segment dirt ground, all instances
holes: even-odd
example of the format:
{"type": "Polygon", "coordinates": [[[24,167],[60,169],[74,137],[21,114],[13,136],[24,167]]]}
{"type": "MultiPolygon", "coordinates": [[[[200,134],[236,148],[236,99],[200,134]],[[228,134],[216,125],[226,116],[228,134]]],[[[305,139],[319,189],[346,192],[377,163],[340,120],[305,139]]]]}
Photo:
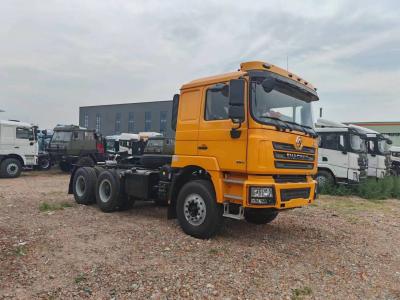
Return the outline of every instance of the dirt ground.
{"type": "Polygon", "coordinates": [[[55,171],[48,172],[29,172],[17,179],[0,179],[0,299],[59,299],[80,298],[103,299],[167,299],[188,298],[205,299],[209,298],[228,299],[400,299],[400,200],[373,201],[322,196],[310,207],[283,212],[271,224],[259,226],[227,219],[221,234],[210,240],[198,240],[184,234],[175,220],[166,220],[166,208],[147,203],[138,203],[129,211],[104,214],[95,206],[75,205],[74,198],[66,193],[69,176],[55,171]]]}

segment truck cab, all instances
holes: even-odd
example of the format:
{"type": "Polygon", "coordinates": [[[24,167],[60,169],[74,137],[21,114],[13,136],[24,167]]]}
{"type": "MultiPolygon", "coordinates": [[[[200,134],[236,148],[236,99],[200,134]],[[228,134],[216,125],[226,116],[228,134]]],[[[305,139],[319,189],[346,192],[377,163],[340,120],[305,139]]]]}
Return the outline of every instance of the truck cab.
{"type": "Polygon", "coordinates": [[[366,135],[346,125],[339,123],[322,119],[319,119],[316,124],[316,130],[319,136],[318,165],[317,181],[320,186],[338,184],[357,184],[363,179],[367,177],[367,171],[368,165],[366,143],[366,135]]]}
{"type": "Polygon", "coordinates": [[[174,152],[170,159],[160,166],[122,165],[112,166],[102,165],[103,171],[92,168],[78,168],[71,176],[69,192],[73,193],[77,202],[87,204],[96,201],[101,210],[108,212],[124,207],[132,199],[140,199],[168,205],[168,218],[177,218],[184,232],[198,238],[208,238],[216,234],[221,226],[223,218],[231,218],[261,224],[272,222],[282,210],[301,207],[313,203],[316,196],[316,182],[313,177],[317,171],[317,135],[314,129],[312,111],[312,102],[319,100],[316,90],[309,82],[290,72],[265,62],[254,61],[241,64],[238,71],[199,79],[184,84],[173,99],[171,124],[175,134],[174,152]],[[95,187],[88,187],[88,183],[96,182],[95,187]]]}
{"type": "Polygon", "coordinates": [[[35,132],[34,128],[31,124],[17,121],[8,121],[0,120],[0,177],[13,178],[17,177],[21,174],[22,168],[36,166],[38,162],[38,144],[35,138],[35,132]]]}
{"type": "Polygon", "coordinates": [[[400,147],[398,146],[391,146],[390,148],[391,160],[391,164],[392,174],[396,176],[400,176],[400,147]]]}
{"type": "Polygon", "coordinates": [[[366,135],[366,143],[368,155],[368,168],[367,173],[368,177],[374,177],[380,179],[390,174],[390,169],[391,165],[390,158],[390,153],[389,148],[392,141],[380,133],[373,130],[355,125],[350,124],[349,126],[359,131],[366,135]]]}
{"type": "Polygon", "coordinates": [[[132,155],[132,153],[133,143],[137,142],[140,140],[140,136],[138,134],[128,133],[122,133],[119,137],[118,142],[119,140],[119,153],[124,153],[128,155],[132,155]]]}
{"type": "Polygon", "coordinates": [[[90,130],[76,125],[59,125],[54,128],[53,132],[54,132],[48,147],[49,154],[53,163],[58,163],[62,171],[69,172],[72,168],[74,164],[93,165],[99,161],[104,161],[104,147],[101,140],[94,130],[90,130]]]}

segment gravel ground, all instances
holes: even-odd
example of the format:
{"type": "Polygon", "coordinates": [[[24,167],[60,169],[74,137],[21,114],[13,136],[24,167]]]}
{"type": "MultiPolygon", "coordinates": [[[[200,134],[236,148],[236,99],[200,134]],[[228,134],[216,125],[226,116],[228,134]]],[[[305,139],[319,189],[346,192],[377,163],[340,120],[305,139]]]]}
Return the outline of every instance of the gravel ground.
{"type": "Polygon", "coordinates": [[[212,240],[198,240],[184,234],[175,220],[166,220],[166,209],[149,203],[138,203],[129,211],[104,214],[95,206],[76,205],[72,196],[66,194],[69,176],[54,171],[48,173],[30,172],[17,179],[0,179],[0,299],[53,299],[64,298],[119,299],[169,299],[186,298],[205,299],[209,298],[228,299],[400,299],[400,201],[392,200],[371,202],[355,198],[321,197],[314,206],[282,212],[272,224],[259,226],[227,219],[221,233],[212,240]]]}

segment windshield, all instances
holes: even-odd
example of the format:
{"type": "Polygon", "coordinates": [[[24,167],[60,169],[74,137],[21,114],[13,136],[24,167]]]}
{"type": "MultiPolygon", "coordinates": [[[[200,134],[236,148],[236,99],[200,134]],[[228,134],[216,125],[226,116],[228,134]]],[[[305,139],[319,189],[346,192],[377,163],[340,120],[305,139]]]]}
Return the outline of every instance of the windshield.
{"type": "Polygon", "coordinates": [[[387,154],[389,151],[389,146],[386,140],[378,140],[378,149],[381,154],[387,154]]]}
{"type": "Polygon", "coordinates": [[[53,136],[52,138],[52,142],[66,141],[70,141],[72,136],[72,132],[68,131],[64,132],[65,131],[55,131],[53,136]]]}
{"type": "Polygon", "coordinates": [[[274,89],[269,93],[265,91],[260,82],[252,81],[251,86],[252,93],[251,96],[251,104],[252,114],[256,121],[263,123],[273,123],[272,120],[279,120],[288,123],[296,123],[301,126],[309,128],[313,128],[312,108],[311,103],[303,101],[293,96],[287,91],[274,89]]]}
{"type": "Polygon", "coordinates": [[[362,152],[366,151],[366,147],[365,140],[363,139],[358,135],[354,134],[350,134],[350,143],[352,150],[356,151],[357,152],[362,152]]]}

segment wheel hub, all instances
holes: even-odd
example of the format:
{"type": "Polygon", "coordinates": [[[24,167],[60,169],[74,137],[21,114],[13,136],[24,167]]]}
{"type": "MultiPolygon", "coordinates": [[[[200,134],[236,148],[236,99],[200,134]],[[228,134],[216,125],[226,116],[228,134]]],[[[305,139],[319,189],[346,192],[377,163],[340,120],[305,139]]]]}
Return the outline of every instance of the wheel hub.
{"type": "Polygon", "coordinates": [[[111,197],[111,191],[112,191],[111,187],[111,183],[109,180],[105,179],[100,183],[99,192],[100,200],[105,203],[109,201],[111,197]]]}
{"type": "Polygon", "coordinates": [[[17,164],[13,163],[12,163],[8,165],[7,168],[7,173],[13,176],[17,174],[18,170],[18,168],[17,164]]]}
{"type": "Polygon", "coordinates": [[[186,198],[184,202],[184,214],[187,221],[192,225],[197,226],[201,225],[204,221],[206,216],[206,207],[205,203],[203,199],[200,195],[196,194],[191,194],[186,197],[186,198]]]}
{"type": "Polygon", "coordinates": [[[83,176],[79,176],[77,179],[76,184],[76,192],[79,197],[82,197],[86,189],[86,182],[84,177],[83,176]]]}

